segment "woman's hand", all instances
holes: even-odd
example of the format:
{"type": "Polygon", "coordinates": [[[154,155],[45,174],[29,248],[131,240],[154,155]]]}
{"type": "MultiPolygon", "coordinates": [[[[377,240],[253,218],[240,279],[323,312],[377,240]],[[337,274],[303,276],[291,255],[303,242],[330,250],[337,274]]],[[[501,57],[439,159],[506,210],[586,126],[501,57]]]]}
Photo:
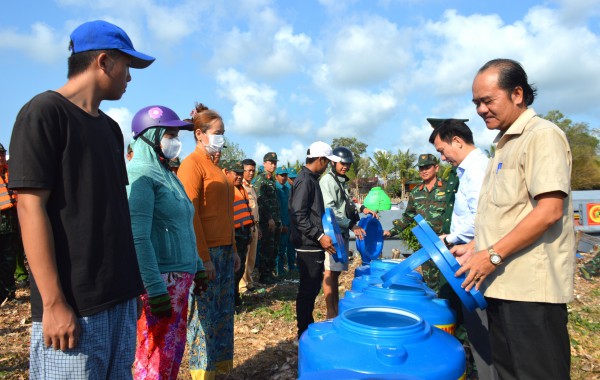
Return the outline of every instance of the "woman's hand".
{"type": "Polygon", "coordinates": [[[208,280],[211,281],[215,279],[216,277],[216,270],[211,260],[210,260],[203,262],[206,272],[208,276],[208,280]]]}

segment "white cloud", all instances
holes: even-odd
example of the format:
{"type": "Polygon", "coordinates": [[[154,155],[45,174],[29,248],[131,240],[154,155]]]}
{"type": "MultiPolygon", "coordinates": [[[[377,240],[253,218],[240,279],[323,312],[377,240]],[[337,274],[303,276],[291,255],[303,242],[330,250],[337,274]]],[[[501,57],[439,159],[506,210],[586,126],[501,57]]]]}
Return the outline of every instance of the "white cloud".
{"type": "Polygon", "coordinates": [[[585,24],[590,17],[600,15],[600,0],[554,0],[554,2],[559,4],[560,8],[558,14],[563,24],[573,27],[580,25],[585,24]]]}
{"type": "Polygon", "coordinates": [[[317,55],[311,44],[311,38],[304,34],[293,34],[292,27],[286,26],[278,30],[274,37],[272,42],[272,51],[264,57],[255,69],[265,77],[279,77],[285,74],[293,73],[301,68],[303,63],[309,58],[317,55]]]}
{"type": "Polygon", "coordinates": [[[125,147],[131,141],[132,137],[131,127],[131,123],[133,116],[132,112],[128,109],[123,107],[113,107],[103,111],[118,123],[120,127],[123,134],[125,147]]]}
{"type": "Polygon", "coordinates": [[[285,110],[280,109],[277,103],[277,91],[267,85],[254,82],[241,73],[233,69],[222,70],[217,73],[217,80],[219,87],[219,94],[234,103],[232,111],[233,120],[232,127],[237,133],[248,134],[269,136],[275,133],[281,133],[286,127],[288,123],[285,110]]]}
{"type": "Polygon", "coordinates": [[[340,86],[364,86],[385,82],[395,75],[405,70],[411,61],[410,46],[410,37],[408,32],[399,30],[397,25],[381,17],[371,17],[361,24],[351,24],[343,28],[335,35],[331,49],[325,52],[325,60],[330,69],[330,75],[332,84],[340,86]]]}
{"type": "Polygon", "coordinates": [[[278,144],[276,148],[261,142],[256,142],[254,152],[252,156],[259,166],[263,164],[263,158],[266,153],[273,151],[277,153],[278,157],[278,166],[290,164],[295,164],[298,160],[302,165],[305,161],[306,151],[311,143],[305,144],[297,140],[291,142],[291,147],[283,147],[278,144]]]}
{"type": "Polygon", "coordinates": [[[374,93],[365,91],[350,90],[342,93],[335,94],[335,100],[328,112],[330,115],[324,127],[318,130],[318,136],[324,138],[340,137],[343,133],[343,137],[359,137],[363,138],[370,137],[377,132],[379,126],[387,121],[392,116],[396,109],[397,105],[397,101],[390,91],[382,91],[378,93],[374,93]]]}
{"type": "Polygon", "coordinates": [[[14,29],[4,29],[0,30],[0,50],[5,49],[12,49],[20,51],[31,59],[46,63],[53,63],[65,58],[68,54],[68,38],[62,33],[58,33],[51,27],[44,23],[38,22],[32,24],[30,32],[24,34],[14,29]]]}

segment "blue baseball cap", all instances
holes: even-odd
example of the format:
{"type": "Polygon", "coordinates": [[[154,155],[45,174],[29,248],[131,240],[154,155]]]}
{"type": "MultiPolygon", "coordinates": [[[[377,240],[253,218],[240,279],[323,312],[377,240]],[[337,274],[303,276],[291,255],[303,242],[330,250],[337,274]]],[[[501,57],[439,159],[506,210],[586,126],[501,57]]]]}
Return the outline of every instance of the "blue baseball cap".
{"type": "Polygon", "coordinates": [[[101,20],[95,20],[83,24],[76,28],[71,34],[71,46],[72,54],[88,51],[97,50],[118,50],[132,57],[131,67],[141,69],[146,68],[155,61],[155,58],[139,52],[135,50],[131,41],[126,32],[114,24],[101,20]]]}
{"type": "Polygon", "coordinates": [[[277,167],[275,172],[277,176],[278,175],[287,175],[288,173],[288,171],[286,167],[284,166],[279,166],[281,167],[277,167]]]}
{"type": "Polygon", "coordinates": [[[295,168],[291,167],[287,169],[288,173],[288,177],[293,179],[297,177],[297,172],[295,168]]]}

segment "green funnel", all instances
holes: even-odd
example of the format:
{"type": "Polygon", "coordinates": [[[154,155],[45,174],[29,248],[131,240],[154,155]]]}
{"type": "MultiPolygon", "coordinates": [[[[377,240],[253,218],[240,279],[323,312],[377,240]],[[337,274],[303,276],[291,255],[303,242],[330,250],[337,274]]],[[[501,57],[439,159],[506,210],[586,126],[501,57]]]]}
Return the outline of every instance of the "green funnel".
{"type": "Polygon", "coordinates": [[[373,187],[369,192],[365,198],[363,203],[365,207],[373,211],[378,212],[384,210],[391,210],[391,201],[389,197],[383,190],[381,187],[373,187]]]}

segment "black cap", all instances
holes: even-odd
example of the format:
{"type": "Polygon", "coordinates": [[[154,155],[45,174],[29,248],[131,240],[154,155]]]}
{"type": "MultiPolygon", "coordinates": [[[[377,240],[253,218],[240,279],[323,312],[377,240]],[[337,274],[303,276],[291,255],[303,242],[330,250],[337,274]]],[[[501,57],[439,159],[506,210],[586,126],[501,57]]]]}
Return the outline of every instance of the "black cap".
{"type": "Polygon", "coordinates": [[[6,151],[6,150],[2,144],[0,142],[0,153],[5,153],[6,151]]]}
{"type": "Polygon", "coordinates": [[[443,122],[448,121],[456,121],[464,123],[465,123],[470,120],[468,119],[462,119],[444,118],[427,118],[427,120],[434,129],[439,127],[443,122]]]}

